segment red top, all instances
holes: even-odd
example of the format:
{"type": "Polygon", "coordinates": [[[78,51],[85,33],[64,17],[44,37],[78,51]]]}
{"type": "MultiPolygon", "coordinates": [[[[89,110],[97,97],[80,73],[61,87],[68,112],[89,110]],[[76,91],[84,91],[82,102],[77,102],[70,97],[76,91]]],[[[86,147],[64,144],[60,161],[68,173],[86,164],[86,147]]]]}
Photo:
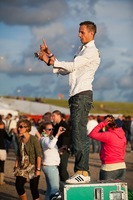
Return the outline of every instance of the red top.
{"type": "Polygon", "coordinates": [[[102,164],[110,164],[124,162],[124,158],[126,149],[126,140],[125,133],[122,128],[116,128],[114,129],[110,128],[106,131],[104,132],[100,132],[100,130],[108,124],[107,121],[104,121],[100,123],[89,133],[91,134],[87,135],[91,138],[92,138],[101,142],[100,158],[102,162],[102,164]]]}

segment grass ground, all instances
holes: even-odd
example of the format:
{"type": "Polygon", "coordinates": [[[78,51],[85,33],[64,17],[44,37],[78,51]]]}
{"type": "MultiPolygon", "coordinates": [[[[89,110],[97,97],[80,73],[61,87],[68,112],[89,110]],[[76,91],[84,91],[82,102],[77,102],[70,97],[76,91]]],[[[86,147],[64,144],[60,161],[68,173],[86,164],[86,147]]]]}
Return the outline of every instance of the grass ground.
{"type": "MultiPolygon", "coordinates": [[[[94,114],[98,114],[96,113],[103,114],[122,114],[128,116],[133,116],[133,103],[125,102],[110,102],[98,101],[94,101],[93,104],[93,108],[91,109],[91,113],[94,114]]],[[[25,100],[34,101],[38,101],[47,104],[68,108],[68,100],[64,99],[41,98],[25,98],[25,100]]],[[[15,97],[5,97],[8,98],[17,98],[15,97]]]]}

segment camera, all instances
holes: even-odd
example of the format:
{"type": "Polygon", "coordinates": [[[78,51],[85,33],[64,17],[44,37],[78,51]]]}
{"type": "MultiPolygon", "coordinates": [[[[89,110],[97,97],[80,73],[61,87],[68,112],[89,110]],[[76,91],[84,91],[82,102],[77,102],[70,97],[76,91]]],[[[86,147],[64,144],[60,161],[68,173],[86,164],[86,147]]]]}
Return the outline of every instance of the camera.
{"type": "Polygon", "coordinates": [[[39,52],[35,52],[34,55],[37,59],[39,56],[39,52]]]}
{"type": "Polygon", "coordinates": [[[65,131],[67,129],[63,127],[62,126],[62,131],[65,131]]]}

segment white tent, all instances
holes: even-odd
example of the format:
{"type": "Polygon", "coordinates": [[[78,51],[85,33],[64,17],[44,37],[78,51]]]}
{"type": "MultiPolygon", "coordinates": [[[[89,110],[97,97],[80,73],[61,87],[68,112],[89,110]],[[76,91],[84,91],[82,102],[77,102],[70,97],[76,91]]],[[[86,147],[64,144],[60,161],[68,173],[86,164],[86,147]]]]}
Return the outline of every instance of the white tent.
{"type": "Polygon", "coordinates": [[[5,116],[9,113],[10,113],[14,116],[18,116],[18,111],[14,110],[10,108],[9,107],[7,104],[3,103],[0,102],[0,115],[4,115],[5,116]]]}
{"type": "Polygon", "coordinates": [[[65,108],[61,107],[48,104],[41,103],[37,102],[33,102],[24,100],[19,100],[13,99],[1,98],[0,101],[1,101],[0,104],[3,103],[9,106],[10,109],[19,110],[17,111],[35,115],[41,115],[45,113],[46,112],[53,112],[55,110],[60,110],[62,113],[67,114],[68,114],[69,116],[70,112],[69,108],[65,108]]]}

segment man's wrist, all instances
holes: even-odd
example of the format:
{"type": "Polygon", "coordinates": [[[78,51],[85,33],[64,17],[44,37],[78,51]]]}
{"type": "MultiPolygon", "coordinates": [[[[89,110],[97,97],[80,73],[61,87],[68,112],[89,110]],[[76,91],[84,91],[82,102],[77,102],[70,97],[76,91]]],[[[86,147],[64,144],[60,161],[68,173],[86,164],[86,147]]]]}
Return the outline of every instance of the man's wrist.
{"type": "Polygon", "coordinates": [[[43,55],[41,56],[43,57],[39,58],[47,64],[49,60],[50,59],[45,57],[47,56],[43,55]]]}
{"type": "Polygon", "coordinates": [[[56,61],[50,58],[49,59],[47,63],[45,64],[49,65],[47,66],[54,65],[54,61],[56,61]]]}
{"type": "Polygon", "coordinates": [[[47,63],[48,66],[52,65],[50,64],[51,60],[50,57],[47,63]]]}

